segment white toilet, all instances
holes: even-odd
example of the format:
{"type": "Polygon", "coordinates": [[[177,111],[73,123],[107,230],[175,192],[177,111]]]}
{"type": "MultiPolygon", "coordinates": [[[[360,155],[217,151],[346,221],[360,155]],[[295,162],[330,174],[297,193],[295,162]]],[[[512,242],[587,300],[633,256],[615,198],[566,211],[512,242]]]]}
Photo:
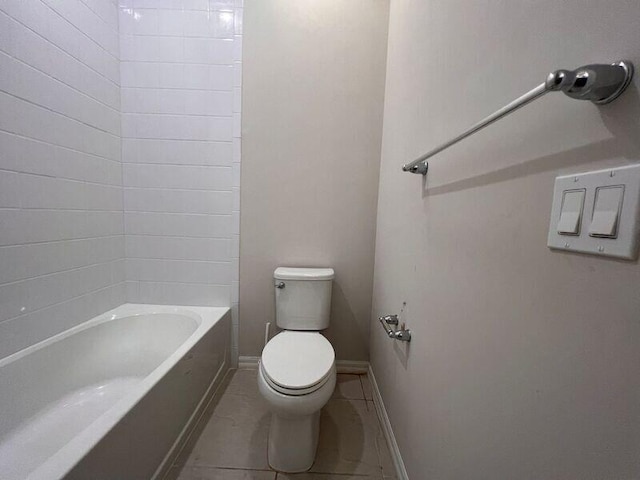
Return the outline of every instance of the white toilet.
{"type": "Polygon", "coordinates": [[[336,380],[335,353],[331,344],[319,331],[329,327],[332,283],[334,272],[332,268],[291,268],[279,267],[274,272],[276,299],[276,323],[283,331],[272,338],[264,348],[260,362],[258,378],[259,390],[270,406],[272,414],[268,442],[268,457],[270,466],[277,471],[294,473],[307,471],[313,464],[318,443],[320,410],[327,402],[334,391],[336,380]]]}

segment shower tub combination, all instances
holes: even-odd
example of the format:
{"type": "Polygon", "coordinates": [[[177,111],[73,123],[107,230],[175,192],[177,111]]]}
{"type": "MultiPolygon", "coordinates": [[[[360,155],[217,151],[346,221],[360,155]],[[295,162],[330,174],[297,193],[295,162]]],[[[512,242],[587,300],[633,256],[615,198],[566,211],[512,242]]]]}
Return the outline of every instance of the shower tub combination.
{"type": "Polygon", "coordinates": [[[126,304],[5,358],[0,361],[0,476],[3,480],[108,479],[144,480],[161,478],[172,462],[213,392],[230,366],[230,314],[228,308],[180,307],[126,304]]]}

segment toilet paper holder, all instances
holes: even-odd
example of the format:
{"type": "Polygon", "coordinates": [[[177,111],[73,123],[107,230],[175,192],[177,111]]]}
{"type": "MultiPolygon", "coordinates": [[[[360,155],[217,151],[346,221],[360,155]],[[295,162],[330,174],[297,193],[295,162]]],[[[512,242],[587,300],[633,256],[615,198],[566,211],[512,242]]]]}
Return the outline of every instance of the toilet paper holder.
{"type": "Polygon", "coordinates": [[[380,323],[387,334],[388,337],[401,341],[407,342],[411,342],[411,331],[404,328],[404,323],[401,328],[402,329],[396,330],[390,326],[396,326],[399,324],[398,315],[386,315],[379,317],[380,323]]]}

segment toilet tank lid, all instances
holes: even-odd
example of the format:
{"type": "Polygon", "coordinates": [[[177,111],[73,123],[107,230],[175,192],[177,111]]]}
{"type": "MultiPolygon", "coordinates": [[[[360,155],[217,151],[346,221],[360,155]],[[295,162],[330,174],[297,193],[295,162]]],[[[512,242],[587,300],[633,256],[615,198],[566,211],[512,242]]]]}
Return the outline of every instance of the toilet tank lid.
{"type": "Polygon", "coordinates": [[[274,272],[274,278],[281,280],[309,280],[313,281],[324,280],[333,280],[336,274],[332,268],[305,268],[283,267],[278,267],[274,272]]]}

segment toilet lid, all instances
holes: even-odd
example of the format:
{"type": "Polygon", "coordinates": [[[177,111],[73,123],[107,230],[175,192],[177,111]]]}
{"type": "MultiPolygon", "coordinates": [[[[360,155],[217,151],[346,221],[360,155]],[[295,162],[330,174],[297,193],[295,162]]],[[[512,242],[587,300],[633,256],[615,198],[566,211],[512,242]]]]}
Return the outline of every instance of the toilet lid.
{"type": "Polygon", "coordinates": [[[336,357],[332,346],[328,340],[318,332],[298,331],[283,331],[270,340],[264,348],[261,359],[261,366],[263,371],[272,382],[281,387],[290,390],[307,389],[323,381],[331,372],[336,357]]]}

